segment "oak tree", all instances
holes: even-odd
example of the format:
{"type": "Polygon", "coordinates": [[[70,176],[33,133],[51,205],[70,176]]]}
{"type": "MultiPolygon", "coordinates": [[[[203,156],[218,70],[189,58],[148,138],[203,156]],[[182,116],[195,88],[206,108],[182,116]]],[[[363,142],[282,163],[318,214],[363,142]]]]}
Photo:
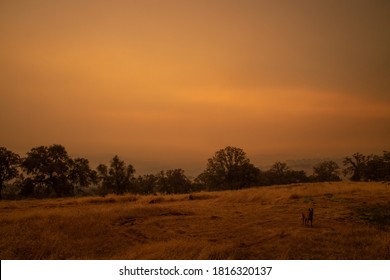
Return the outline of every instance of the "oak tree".
{"type": "Polygon", "coordinates": [[[10,151],[4,147],[0,147],[0,200],[2,199],[2,195],[1,195],[4,185],[4,183],[17,177],[19,172],[18,173],[18,168],[20,161],[20,156],[10,151]]]}

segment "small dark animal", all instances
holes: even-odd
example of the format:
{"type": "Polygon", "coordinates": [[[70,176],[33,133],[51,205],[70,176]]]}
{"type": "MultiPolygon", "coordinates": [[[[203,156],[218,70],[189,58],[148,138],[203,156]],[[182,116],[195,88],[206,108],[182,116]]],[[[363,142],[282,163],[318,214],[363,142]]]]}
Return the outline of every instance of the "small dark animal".
{"type": "Polygon", "coordinates": [[[307,225],[310,221],[310,226],[312,227],[313,220],[314,216],[314,210],[313,208],[309,208],[308,211],[302,213],[302,223],[303,225],[307,225]]]}

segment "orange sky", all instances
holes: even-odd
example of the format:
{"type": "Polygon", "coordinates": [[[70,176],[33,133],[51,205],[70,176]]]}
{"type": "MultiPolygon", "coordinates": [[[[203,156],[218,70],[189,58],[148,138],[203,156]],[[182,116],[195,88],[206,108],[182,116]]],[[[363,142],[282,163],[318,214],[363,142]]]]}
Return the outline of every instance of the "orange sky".
{"type": "Polygon", "coordinates": [[[204,168],[207,160],[216,151],[228,145],[241,147],[251,156],[275,156],[279,159],[349,155],[357,151],[365,153],[379,153],[390,148],[390,3],[386,1],[252,1],[245,0],[173,1],[61,1],[39,0],[35,1],[1,0],[0,8],[0,145],[23,155],[32,147],[57,143],[64,145],[71,155],[89,158],[94,163],[107,162],[115,153],[142,171],[161,168],[185,168],[190,171],[204,168]]]}

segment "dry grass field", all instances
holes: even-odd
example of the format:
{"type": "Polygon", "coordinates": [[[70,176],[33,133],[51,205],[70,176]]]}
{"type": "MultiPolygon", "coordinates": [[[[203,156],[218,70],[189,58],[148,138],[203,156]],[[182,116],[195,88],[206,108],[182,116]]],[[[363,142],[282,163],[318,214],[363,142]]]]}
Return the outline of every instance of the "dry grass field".
{"type": "Polygon", "coordinates": [[[190,201],[189,195],[151,196],[136,196],[132,195],[116,196],[13,201],[0,201],[0,259],[269,259],[390,259],[390,185],[382,183],[362,183],[340,182],[335,183],[301,184],[284,186],[262,187],[235,191],[194,193],[190,201]],[[310,207],[314,208],[314,218],[313,227],[302,225],[301,213],[310,207]]]}

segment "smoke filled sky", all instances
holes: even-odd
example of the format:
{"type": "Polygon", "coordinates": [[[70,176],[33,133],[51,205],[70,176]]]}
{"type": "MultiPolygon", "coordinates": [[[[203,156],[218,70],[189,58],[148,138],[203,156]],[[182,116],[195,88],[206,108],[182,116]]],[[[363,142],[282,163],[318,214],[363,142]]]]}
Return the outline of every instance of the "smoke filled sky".
{"type": "Polygon", "coordinates": [[[229,145],[239,147],[255,158],[274,156],[282,160],[291,157],[325,157],[345,156],[355,152],[380,153],[390,147],[390,1],[333,1],[177,0],[101,1],[1,0],[0,8],[0,145],[23,155],[33,147],[42,145],[63,144],[71,156],[87,157],[92,163],[107,162],[116,154],[136,167],[146,170],[163,166],[169,168],[202,168],[214,152],[229,145]]]}

